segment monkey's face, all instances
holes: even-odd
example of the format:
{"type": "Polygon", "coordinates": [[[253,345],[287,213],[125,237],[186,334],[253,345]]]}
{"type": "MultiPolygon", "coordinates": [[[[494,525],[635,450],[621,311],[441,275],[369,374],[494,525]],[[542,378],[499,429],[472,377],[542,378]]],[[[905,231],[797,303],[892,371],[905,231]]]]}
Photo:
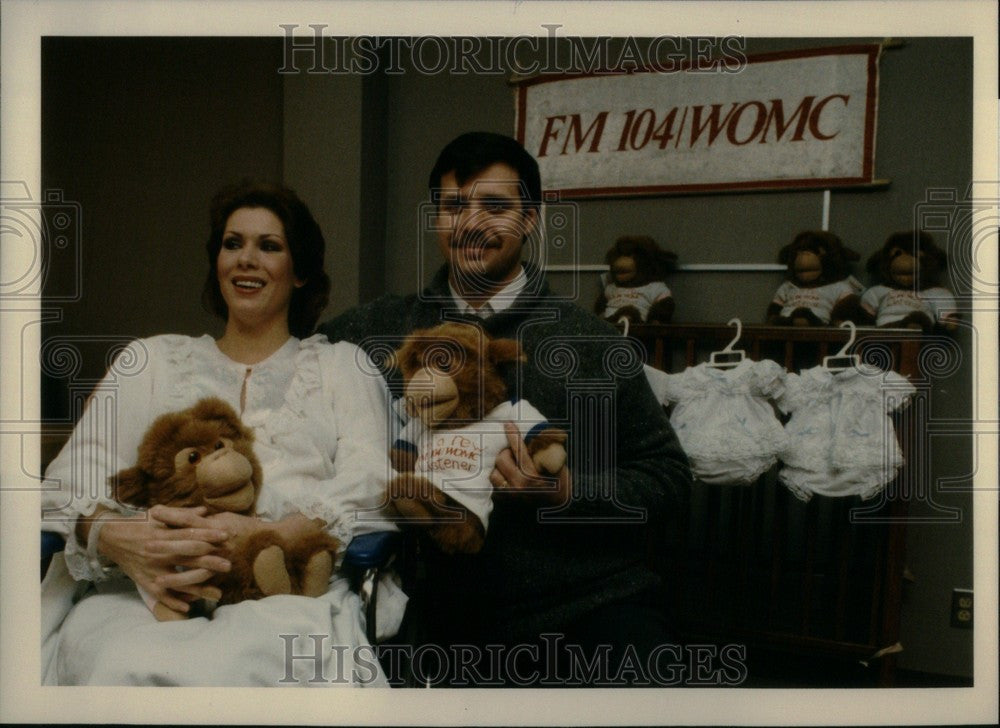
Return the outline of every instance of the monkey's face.
{"type": "Polygon", "coordinates": [[[448,422],[475,422],[506,399],[506,385],[497,368],[497,363],[516,361],[521,355],[516,341],[504,339],[492,340],[469,324],[449,323],[412,333],[396,353],[396,363],[402,373],[405,384],[404,393],[407,413],[422,420],[427,427],[439,427],[448,422]]]}
{"type": "Polygon", "coordinates": [[[141,507],[159,504],[181,507],[206,506],[215,511],[252,512],[262,479],[261,468],[252,448],[253,434],[241,422],[230,406],[217,398],[206,398],[187,410],[162,415],[151,425],[139,447],[137,464],[109,478],[119,502],[141,507]]]}
{"type": "Polygon", "coordinates": [[[255,490],[252,482],[253,466],[246,456],[234,449],[232,439],[221,437],[209,443],[182,448],[174,457],[174,475],[162,484],[164,489],[173,489],[182,484],[194,485],[201,493],[201,500],[212,509],[239,512],[249,510],[255,501],[255,490]]]}
{"type": "Polygon", "coordinates": [[[459,392],[455,381],[448,371],[431,366],[422,366],[409,376],[405,389],[406,410],[411,417],[418,417],[428,426],[447,420],[455,411],[459,402],[459,392]]]}
{"type": "Polygon", "coordinates": [[[825,251],[820,248],[816,250],[807,249],[800,250],[796,255],[793,263],[794,277],[799,283],[807,285],[817,282],[823,275],[823,256],[825,251]]]}
{"type": "Polygon", "coordinates": [[[620,286],[627,286],[635,281],[637,274],[637,268],[636,259],[632,256],[623,255],[615,259],[610,268],[612,277],[615,283],[620,286]]]}
{"type": "Polygon", "coordinates": [[[887,253],[889,260],[889,273],[892,280],[898,285],[904,288],[912,288],[917,277],[918,271],[918,259],[909,252],[899,247],[893,247],[887,253]]]}
{"type": "Polygon", "coordinates": [[[919,290],[935,285],[941,269],[939,258],[922,250],[915,256],[908,250],[894,245],[887,253],[889,277],[894,284],[902,289],[919,290]]]}
{"type": "Polygon", "coordinates": [[[480,386],[478,375],[480,364],[479,350],[481,342],[470,337],[455,338],[454,333],[462,335],[474,333],[463,328],[448,335],[447,331],[439,328],[413,338],[398,352],[405,382],[404,396],[408,415],[422,420],[426,426],[433,427],[455,417],[460,403],[464,400],[467,406],[472,400],[477,399],[480,386]]]}

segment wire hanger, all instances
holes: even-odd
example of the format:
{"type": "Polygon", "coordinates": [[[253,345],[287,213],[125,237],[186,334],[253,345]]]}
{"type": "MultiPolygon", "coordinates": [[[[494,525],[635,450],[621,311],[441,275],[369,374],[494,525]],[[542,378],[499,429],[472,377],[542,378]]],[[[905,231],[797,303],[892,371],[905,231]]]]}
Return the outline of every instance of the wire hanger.
{"type": "Polygon", "coordinates": [[[837,354],[824,357],[822,365],[824,368],[832,372],[837,372],[859,367],[861,363],[860,355],[856,354],[847,354],[855,343],[856,335],[856,327],[854,323],[850,321],[844,321],[839,328],[849,328],[850,332],[850,336],[847,342],[840,350],[837,354]]]}
{"type": "Polygon", "coordinates": [[[737,330],[735,336],[726,347],[719,351],[712,352],[709,361],[710,366],[718,368],[730,368],[739,365],[746,357],[745,350],[737,350],[733,348],[742,336],[742,324],[740,318],[733,318],[728,321],[727,325],[735,325],[737,330]]]}

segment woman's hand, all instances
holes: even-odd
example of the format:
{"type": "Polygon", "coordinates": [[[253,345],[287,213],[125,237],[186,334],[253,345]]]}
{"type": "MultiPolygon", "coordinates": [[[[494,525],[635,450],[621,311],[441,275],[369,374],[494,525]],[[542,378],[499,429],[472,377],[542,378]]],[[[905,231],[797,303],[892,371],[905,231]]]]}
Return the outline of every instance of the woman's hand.
{"type": "Polygon", "coordinates": [[[214,573],[229,571],[231,562],[219,555],[218,550],[230,537],[230,533],[205,517],[206,508],[176,508],[158,505],[138,517],[113,517],[106,520],[99,534],[98,550],[117,564],[133,581],[166,606],[181,612],[188,612],[188,602],[201,598],[218,599],[221,595],[218,588],[204,584],[214,573]],[[177,567],[186,569],[178,572],[177,567]]]}
{"type": "Polygon", "coordinates": [[[206,517],[204,520],[213,528],[224,531],[230,535],[224,546],[224,551],[232,549],[238,541],[244,540],[258,531],[267,529],[271,525],[253,516],[249,516],[223,511],[206,517]]]}
{"type": "Polygon", "coordinates": [[[237,547],[239,542],[258,532],[274,532],[289,540],[295,540],[322,532],[326,524],[322,519],[311,519],[299,513],[291,514],[276,522],[263,521],[255,517],[250,517],[228,512],[220,512],[203,519],[215,528],[226,531],[230,536],[223,551],[237,547]]]}
{"type": "Polygon", "coordinates": [[[294,514],[276,523],[264,522],[257,518],[226,512],[206,516],[205,507],[179,508],[157,505],[141,516],[128,518],[124,516],[106,520],[99,535],[99,551],[112,560],[138,585],[167,607],[182,612],[189,611],[188,602],[203,598],[217,600],[222,596],[219,588],[204,583],[216,573],[229,571],[232,563],[225,557],[238,542],[262,530],[275,530],[287,537],[296,538],[321,530],[325,524],[321,519],[310,519],[300,514],[294,514]]]}

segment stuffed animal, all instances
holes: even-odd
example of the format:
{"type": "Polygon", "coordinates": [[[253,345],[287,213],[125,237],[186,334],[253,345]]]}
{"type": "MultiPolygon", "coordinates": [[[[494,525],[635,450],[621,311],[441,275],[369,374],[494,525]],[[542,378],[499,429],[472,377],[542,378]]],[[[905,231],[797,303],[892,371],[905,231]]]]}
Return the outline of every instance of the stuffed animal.
{"type": "MultiPolygon", "coordinates": [[[[144,509],[159,504],[181,507],[205,506],[210,514],[225,511],[252,516],[262,480],[261,467],[252,449],[253,435],[228,404],[217,398],[205,398],[186,410],[161,415],[152,423],[139,446],[137,464],[109,478],[117,501],[144,509]]],[[[210,583],[221,588],[220,605],[276,594],[320,595],[326,592],[339,543],[322,530],[320,521],[312,521],[310,529],[292,529],[279,523],[247,536],[235,536],[227,545],[232,568],[228,573],[216,575],[210,583]]],[[[158,621],[185,619],[187,614],[172,609],[142,593],[158,621]]]]}
{"type": "Polygon", "coordinates": [[[803,231],[779,252],[778,261],[788,267],[788,279],[777,289],[766,314],[767,323],[773,325],[812,326],[838,325],[846,320],[857,323],[861,316],[860,301],[861,285],[849,272],[849,263],[859,259],[859,255],[843,245],[837,236],[827,231],[803,231]]]}
{"type": "Polygon", "coordinates": [[[414,331],[395,353],[394,363],[403,376],[405,408],[410,418],[392,449],[392,464],[400,474],[388,483],[389,500],[404,521],[426,528],[429,536],[444,553],[476,553],[482,548],[492,507],[492,488],[489,479],[497,455],[508,446],[504,422],[514,422],[521,432],[536,469],[543,474],[557,474],[566,462],[565,432],[548,424],[543,415],[526,401],[510,401],[499,366],[523,360],[518,342],[508,339],[491,339],[475,326],[462,323],[445,323],[429,329],[414,331]]]}
{"type": "Polygon", "coordinates": [[[881,249],[868,260],[868,270],[876,284],[865,292],[861,299],[862,308],[867,317],[866,322],[882,327],[912,328],[930,332],[935,326],[952,332],[957,327],[956,301],[951,292],[940,285],[940,278],[947,266],[947,254],[937,246],[929,233],[921,231],[904,231],[891,234],[881,249]]]}
{"type": "Polygon", "coordinates": [[[608,273],[602,274],[602,289],[595,303],[595,313],[609,321],[616,322],[625,317],[631,323],[669,323],[674,310],[674,302],[671,292],[663,281],[666,274],[675,268],[677,257],[674,253],[660,249],[654,240],[647,236],[624,236],[617,239],[612,247],[606,253],[605,260],[610,269],[608,273]]]}

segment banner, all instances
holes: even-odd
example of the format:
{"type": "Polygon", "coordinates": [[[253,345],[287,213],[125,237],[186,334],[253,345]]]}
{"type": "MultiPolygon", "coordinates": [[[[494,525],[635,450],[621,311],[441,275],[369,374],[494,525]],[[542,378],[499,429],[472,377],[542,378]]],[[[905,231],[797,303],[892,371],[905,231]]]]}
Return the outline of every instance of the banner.
{"type": "Polygon", "coordinates": [[[631,73],[541,76],[517,84],[516,137],[539,162],[544,187],[567,198],[786,188],[822,188],[870,184],[873,180],[877,101],[879,45],[873,44],[777,53],[749,57],[745,66],[732,70],[635,71],[631,73]]]}

